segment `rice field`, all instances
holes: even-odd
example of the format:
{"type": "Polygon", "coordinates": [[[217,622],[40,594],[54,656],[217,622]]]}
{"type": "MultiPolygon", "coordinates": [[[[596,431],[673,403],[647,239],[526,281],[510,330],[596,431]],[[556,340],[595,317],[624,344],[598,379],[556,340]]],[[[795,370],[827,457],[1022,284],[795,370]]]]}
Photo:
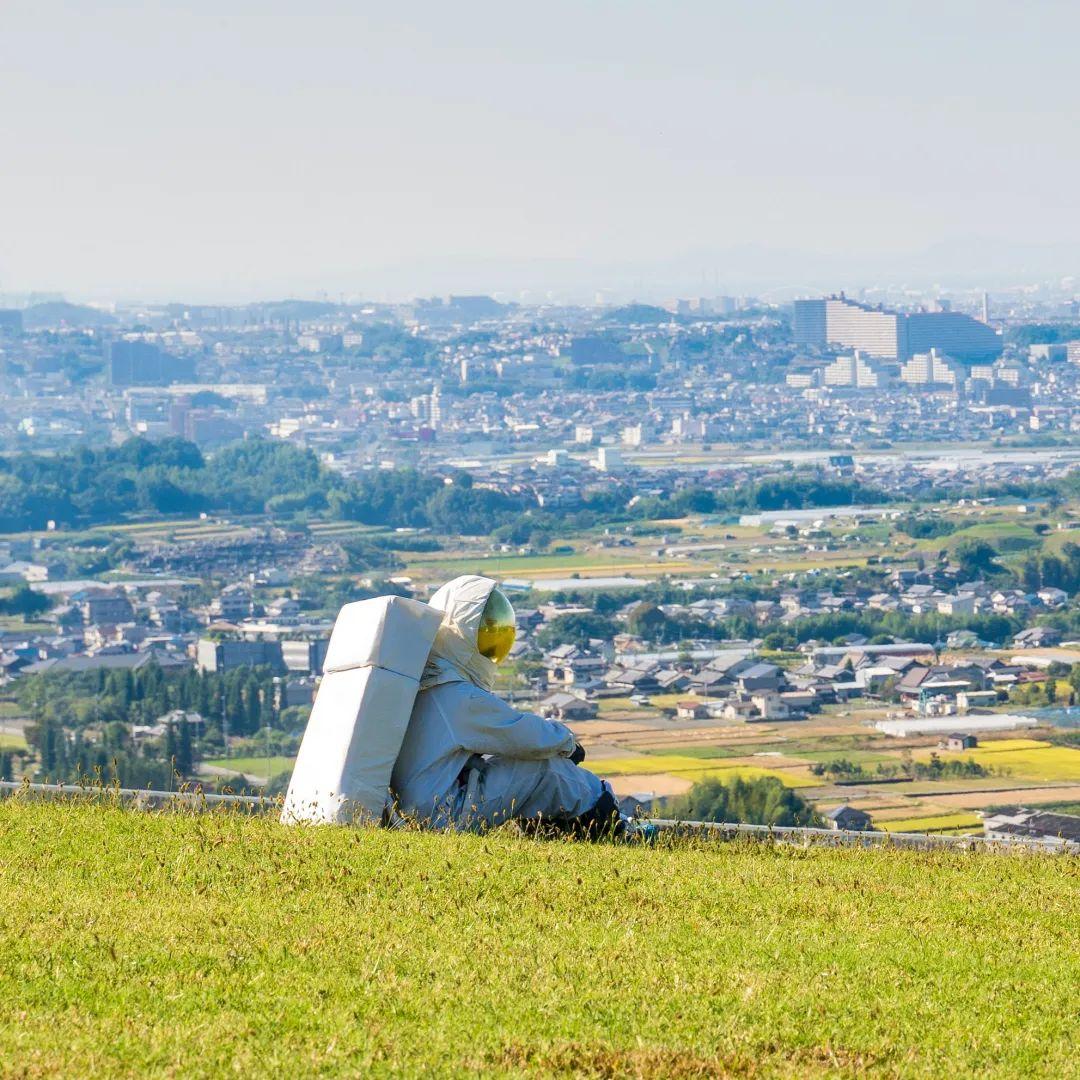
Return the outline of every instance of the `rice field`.
{"type": "Polygon", "coordinates": [[[982,832],[982,819],[975,814],[962,812],[957,813],[933,815],[921,817],[912,817],[876,822],[878,828],[886,832],[947,833],[958,831],[982,832]]]}
{"type": "Polygon", "coordinates": [[[918,751],[915,756],[920,761],[929,760],[931,753],[937,753],[942,760],[962,760],[970,758],[982,765],[1007,770],[1010,778],[1038,781],[1080,781],[1080,748],[1061,746],[1044,741],[1028,739],[1006,739],[987,742],[969,750],[953,753],[942,751],[918,751]]]}
{"type": "Polygon", "coordinates": [[[602,778],[623,775],[669,775],[693,781],[714,777],[722,779],[738,777],[749,779],[770,776],[779,779],[785,786],[793,788],[810,787],[820,784],[820,780],[812,776],[807,768],[800,766],[781,768],[752,764],[728,758],[713,758],[674,754],[652,754],[637,756],[603,758],[585,762],[585,766],[602,778]]]}

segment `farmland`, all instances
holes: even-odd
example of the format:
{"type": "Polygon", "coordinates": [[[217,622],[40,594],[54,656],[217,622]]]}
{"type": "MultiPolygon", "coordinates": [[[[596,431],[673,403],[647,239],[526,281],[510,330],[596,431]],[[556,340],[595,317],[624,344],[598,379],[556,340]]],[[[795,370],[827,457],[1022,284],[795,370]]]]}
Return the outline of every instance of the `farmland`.
{"type": "Polygon", "coordinates": [[[689,756],[673,753],[622,758],[601,758],[591,767],[605,777],[617,777],[627,775],[668,774],[694,781],[710,777],[721,778],[739,776],[744,779],[773,775],[788,787],[814,786],[815,781],[802,763],[791,763],[785,768],[773,767],[775,763],[770,762],[768,766],[744,759],[732,759],[689,756]]]}
{"type": "MultiPolygon", "coordinates": [[[[806,514],[794,523],[719,513],[568,528],[535,544],[497,543],[492,536],[449,535],[437,529],[401,537],[392,529],[340,520],[311,520],[306,526],[320,543],[360,543],[372,569],[335,572],[304,580],[305,618],[329,620],[363,573],[392,572],[419,593],[459,572],[480,572],[534,587],[519,604],[539,608],[556,590],[587,606],[600,594],[597,579],[626,581],[611,602],[623,608],[642,595],[676,602],[706,596],[777,599],[786,590],[827,594],[843,606],[850,594],[880,587],[896,567],[944,564],[969,540],[995,543],[1000,564],[1016,569],[1030,551],[1063,552],[1080,510],[1075,501],[1032,514],[1017,506],[958,503],[894,507],[852,517],[806,514]],[[933,524],[934,535],[920,539],[907,532],[912,521],[933,524]]],[[[1080,796],[1080,749],[1053,744],[1053,732],[1041,728],[1031,746],[991,737],[958,756],[939,749],[936,738],[892,740],[873,728],[891,709],[881,699],[820,705],[799,722],[745,722],[742,718],[683,721],[673,715],[681,701],[709,701],[688,691],[597,697],[598,720],[573,723],[589,754],[588,767],[610,780],[619,794],[679,795],[699,779],[774,776],[824,810],[846,803],[871,813],[875,823],[980,813],[990,806],[1021,802],[1034,806],[1080,796]],[[903,778],[897,771],[931,762],[975,762],[987,775],[903,778]],[[856,773],[837,773],[838,766],[856,767],[856,773]]],[[[263,734],[234,728],[233,756],[225,757],[220,739],[197,751],[203,758],[194,773],[205,783],[233,783],[240,772],[255,786],[289,771],[300,728],[291,728],[269,763],[259,751],[263,734]]],[[[176,544],[237,536],[258,522],[232,514],[222,519],[178,519],[110,525],[65,537],[65,541],[123,539],[176,544]]],[[[715,639],[762,638],[758,658],[792,670],[805,662],[803,620],[773,613],[762,625],[744,611],[714,628],[715,639]]],[[[855,638],[888,640],[908,626],[880,623],[881,610],[838,608],[838,619],[823,627],[822,644],[855,638]]],[[[523,708],[535,708],[546,691],[520,693],[538,680],[540,647],[501,673],[497,689],[515,691],[523,708]]],[[[1051,684],[1057,701],[1067,701],[1073,686],[1061,670],[1051,684]]],[[[0,699],[0,714],[27,720],[28,707],[0,699]]],[[[1054,655],[1066,670],[1080,652],[1060,646],[1054,655]]],[[[1024,704],[1046,702],[1045,687],[1031,684],[1024,704]]],[[[2,734],[0,749],[22,750],[20,735],[2,734]]],[[[1010,657],[1008,647],[993,653],[979,645],[972,655],[1010,657]]],[[[281,596],[277,586],[261,597],[264,604],[281,596]]],[[[698,644],[716,645],[707,626],[698,644]]],[[[963,660],[962,651],[944,651],[946,660],[963,660]]],[[[675,636],[662,642],[666,649],[681,648],[675,636]]],[[[659,639],[630,647],[635,648],[658,648],[659,639]]],[[[118,569],[102,576],[116,581],[124,576],[118,569]]],[[[622,614],[609,631],[623,630],[622,614]]]]}
{"type": "MultiPolygon", "coordinates": [[[[1054,745],[1048,742],[1026,739],[1004,739],[986,743],[982,746],[958,753],[938,752],[942,760],[970,759],[984,765],[1007,771],[1008,775],[1024,780],[1048,782],[1053,781],[1080,781],[1080,749],[1054,745]]],[[[924,751],[916,756],[921,759],[928,759],[928,753],[924,751]]]]}
{"type": "Polygon", "coordinates": [[[718,725],[713,721],[670,722],[640,707],[620,724],[606,719],[572,724],[589,753],[586,765],[609,780],[620,795],[652,790],[658,795],[680,795],[698,779],[773,776],[825,810],[842,803],[870,812],[876,826],[891,831],[934,831],[981,832],[981,811],[1003,804],[1042,805],[1080,797],[1080,750],[1040,739],[990,738],[971,749],[954,754],[936,747],[937,739],[924,739],[914,745],[886,737],[865,725],[876,714],[872,708],[848,715],[823,716],[788,724],[718,725]],[[917,762],[975,761],[985,767],[988,775],[947,779],[895,779],[887,783],[874,782],[878,767],[901,769],[908,757],[917,762]],[[830,774],[810,771],[843,761],[864,769],[863,778],[838,782],[830,774]]]}
{"type": "Polygon", "coordinates": [[[969,832],[979,827],[981,818],[973,814],[962,812],[951,814],[885,821],[881,827],[885,832],[915,832],[936,834],[958,832],[969,832]]]}

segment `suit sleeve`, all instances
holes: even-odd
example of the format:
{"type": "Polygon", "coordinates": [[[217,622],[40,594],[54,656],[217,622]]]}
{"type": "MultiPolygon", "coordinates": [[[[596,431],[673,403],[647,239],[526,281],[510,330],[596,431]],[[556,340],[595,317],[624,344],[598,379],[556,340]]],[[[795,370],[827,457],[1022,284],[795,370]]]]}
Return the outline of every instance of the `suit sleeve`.
{"type": "Polygon", "coordinates": [[[563,724],[531,713],[518,711],[496,696],[475,688],[470,688],[461,695],[461,707],[456,716],[446,718],[455,729],[461,746],[472,753],[500,755],[522,759],[538,760],[571,755],[575,745],[573,733],[563,724]]]}

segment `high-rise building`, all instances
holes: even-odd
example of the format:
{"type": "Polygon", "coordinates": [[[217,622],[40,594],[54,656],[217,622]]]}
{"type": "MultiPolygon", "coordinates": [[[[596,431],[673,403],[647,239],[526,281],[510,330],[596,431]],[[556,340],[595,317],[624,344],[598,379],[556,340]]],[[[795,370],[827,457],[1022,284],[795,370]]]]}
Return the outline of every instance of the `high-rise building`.
{"type": "Polygon", "coordinates": [[[839,357],[823,369],[822,374],[824,386],[845,387],[859,389],[877,389],[885,387],[890,381],[889,374],[880,363],[857,349],[852,355],[839,357]]]}
{"type": "Polygon", "coordinates": [[[1028,358],[1034,362],[1061,362],[1068,359],[1068,345],[1064,343],[1038,343],[1028,346],[1028,358]]]}
{"type": "Polygon", "coordinates": [[[934,348],[927,353],[916,353],[900,367],[900,381],[910,385],[938,385],[956,388],[962,384],[964,377],[963,368],[942,355],[934,348]]]}
{"type": "Polygon", "coordinates": [[[431,393],[415,396],[410,399],[410,410],[414,418],[427,424],[429,428],[433,431],[439,427],[443,419],[443,411],[440,386],[435,385],[431,393]]]}
{"type": "Polygon", "coordinates": [[[621,472],[625,466],[621,453],[616,449],[608,447],[599,447],[594,465],[600,471],[610,473],[621,472]]]}
{"type": "Polygon", "coordinates": [[[158,386],[194,380],[195,375],[195,364],[191,357],[170,355],[155,345],[141,340],[121,340],[112,341],[108,349],[110,383],[114,386],[158,386]]]}
{"type": "Polygon", "coordinates": [[[826,299],[805,299],[794,301],[793,334],[794,342],[799,345],[824,347],[827,342],[826,299]]]}
{"type": "Polygon", "coordinates": [[[414,418],[421,421],[427,421],[430,416],[430,395],[423,394],[415,396],[410,399],[410,410],[414,418]]]}
{"type": "Polygon", "coordinates": [[[970,362],[992,360],[1002,353],[1002,337],[987,325],[962,313],[946,310],[905,313],[859,303],[841,295],[826,298],[795,301],[793,332],[796,345],[823,347],[834,346],[861,350],[874,357],[905,361],[917,353],[925,353],[934,348],[955,359],[970,362]]]}

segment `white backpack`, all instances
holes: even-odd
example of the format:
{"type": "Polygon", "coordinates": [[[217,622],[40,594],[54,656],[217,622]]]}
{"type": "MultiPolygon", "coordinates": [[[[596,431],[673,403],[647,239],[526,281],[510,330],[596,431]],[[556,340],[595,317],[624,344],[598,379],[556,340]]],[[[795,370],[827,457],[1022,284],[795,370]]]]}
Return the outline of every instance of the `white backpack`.
{"type": "Polygon", "coordinates": [[[327,823],[346,824],[361,820],[379,822],[388,803],[391,773],[406,733],[421,676],[443,614],[421,602],[390,595],[347,604],[339,612],[327,650],[324,672],[297,758],[281,817],[283,823],[327,823]]]}

